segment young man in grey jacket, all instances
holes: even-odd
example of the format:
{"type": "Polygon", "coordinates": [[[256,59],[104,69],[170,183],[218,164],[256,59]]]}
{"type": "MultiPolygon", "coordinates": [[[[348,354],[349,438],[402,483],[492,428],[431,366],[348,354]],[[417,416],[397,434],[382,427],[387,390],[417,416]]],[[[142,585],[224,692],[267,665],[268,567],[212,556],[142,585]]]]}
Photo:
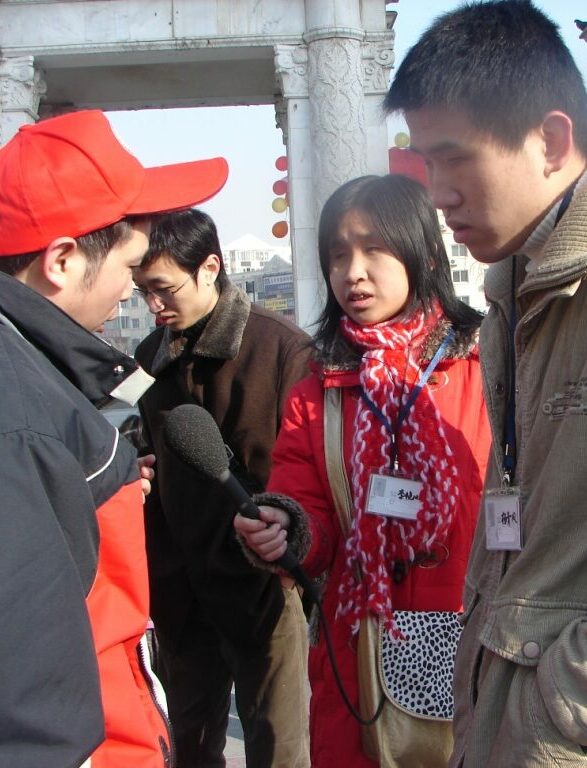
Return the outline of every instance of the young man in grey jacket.
{"type": "Polygon", "coordinates": [[[581,76],[554,24],[527,0],[491,0],[485,3],[472,3],[437,19],[408,53],[397,72],[385,102],[388,112],[404,112],[411,134],[411,149],[423,156],[428,168],[431,194],[458,242],[466,245],[477,260],[492,264],[485,283],[490,309],[481,331],[481,350],[487,405],[493,429],[493,448],[465,590],[465,627],[457,655],[455,682],[456,711],[453,768],[587,766],[587,474],[585,470],[587,439],[587,216],[587,98],[581,76]]]}

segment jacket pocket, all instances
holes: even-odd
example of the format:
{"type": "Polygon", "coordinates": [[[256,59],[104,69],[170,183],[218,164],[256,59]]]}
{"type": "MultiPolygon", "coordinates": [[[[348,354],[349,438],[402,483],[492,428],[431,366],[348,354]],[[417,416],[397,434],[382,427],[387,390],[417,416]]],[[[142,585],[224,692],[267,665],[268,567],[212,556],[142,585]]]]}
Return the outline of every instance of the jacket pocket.
{"type": "Polygon", "coordinates": [[[528,741],[529,759],[533,760],[532,764],[538,766],[551,766],[553,760],[560,764],[579,767],[587,766],[587,757],[582,747],[567,738],[556,726],[551,718],[538,684],[535,668],[522,668],[518,671],[526,678],[524,684],[521,705],[522,711],[527,711],[530,731],[528,741]],[[538,755],[531,754],[535,747],[538,755]]]}

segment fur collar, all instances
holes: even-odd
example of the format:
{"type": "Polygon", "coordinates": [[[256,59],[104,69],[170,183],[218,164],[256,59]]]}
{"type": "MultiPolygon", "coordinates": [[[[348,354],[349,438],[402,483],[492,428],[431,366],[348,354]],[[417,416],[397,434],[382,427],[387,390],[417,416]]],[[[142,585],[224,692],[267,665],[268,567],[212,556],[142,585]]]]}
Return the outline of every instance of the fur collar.
{"type": "MultiPolygon", "coordinates": [[[[316,349],[315,359],[324,371],[350,371],[358,369],[361,359],[361,354],[338,333],[329,349],[316,349]]],[[[478,344],[478,328],[474,331],[458,331],[448,348],[446,357],[453,359],[467,359],[478,344]]],[[[420,362],[425,362],[431,360],[450,328],[450,322],[446,319],[442,319],[432,330],[428,336],[422,350],[420,362]]]]}
{"type": "Polygon", "coordinates": [[[153,359],[152,373],[155,377],[165,368],[180,357],[189,355],[224,360],[232,360],[238,355],[244,330],[250,314],[250,301],[247,296],[229,281],[222,290],[217,303],[203,331],[195,343],[182,334],[178,334],[167,327],[164,330],[159,347],[153,359]]]}

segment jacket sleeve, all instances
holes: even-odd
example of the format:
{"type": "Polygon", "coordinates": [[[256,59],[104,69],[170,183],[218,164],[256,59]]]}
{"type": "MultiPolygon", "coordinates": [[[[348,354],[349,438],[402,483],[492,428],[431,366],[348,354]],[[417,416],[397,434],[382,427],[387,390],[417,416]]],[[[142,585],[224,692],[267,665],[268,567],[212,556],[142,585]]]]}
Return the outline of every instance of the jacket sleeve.
{"type": "MultiPolygon", "coordinates": [[[[81,765],[104,739],[104,726],[95,650],[85,603],[85,579],[81,574],[71,534],[60,523],[60,515],[45,480],[46,461],[62,467],[61,482],[68,483],[75,471],[67,450],[57,440],[22,429],[2,434],[0,534],[3,549],[0,561],[0,655],[2,670],[0,765],[22,768],[37,765],[46,768],[61,768],[81,765]]],[[[79,498],[79,505],[92,509],[93,503],[88,489],[86,498],[79,498]]],[[[85,479],[80,471],[78,489],[86,490],[85,479]]]]}
{"type": "Polygon", "coordinates": [[[549,714],[555,725],[564,736],[576,744],[587,746],[587,617],[576,620],[567,625],[559,636],[546,650],[539,663],[537,671],[538,686],[549,714]]]}
{"type": "Polygon", "coordinates": [[[306,513],[310,537],[310,548],[302,562],[310,577],[317,577],[330,567],[340,533],[326,476],[323,442],[323,389],[313,373],[293,389],[287,401],[279,433],[273,453],[273,464],[267,492],[284,494],[294,499],[306,513]]]}

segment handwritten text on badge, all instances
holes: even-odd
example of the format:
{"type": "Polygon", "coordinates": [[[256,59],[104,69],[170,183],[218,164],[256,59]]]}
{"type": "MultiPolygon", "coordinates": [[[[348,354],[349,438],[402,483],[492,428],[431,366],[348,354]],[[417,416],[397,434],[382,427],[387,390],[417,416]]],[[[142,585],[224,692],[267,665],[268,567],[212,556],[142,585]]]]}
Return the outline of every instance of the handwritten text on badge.
{"type": "Polygon", "coordinates": [[[421,507],[420,494],[423,486],[422,482],[409,479],[403,477],[371,474],[369,484],[366,511],[370,513],[410,520],[415,520],[421,507]]]}
{"type": "Polygon", "coordinates": [[[520,504],[519,492],[516,488],[507,490],[491,490],[486,492],[484,503],[486,530],[486,546],[488,550],[520,551],[522,547],[520,504]]]}

